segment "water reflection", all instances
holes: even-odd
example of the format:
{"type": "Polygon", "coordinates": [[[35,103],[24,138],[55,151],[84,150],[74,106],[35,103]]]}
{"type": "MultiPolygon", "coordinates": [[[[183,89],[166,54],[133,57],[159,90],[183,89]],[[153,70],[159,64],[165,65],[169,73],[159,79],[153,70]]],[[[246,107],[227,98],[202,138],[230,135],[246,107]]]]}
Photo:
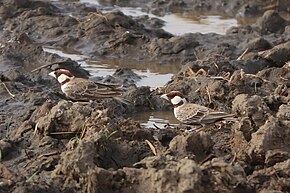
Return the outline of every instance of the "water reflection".
{"type": "Polygon", "coordinates": [[[181,35],[185,33],[193,33],[197,32],[204,33],[213,33],[224,34],[229,27],[233,26],[237,26],[237,20],[233,18],[227,17],[221,15],[209,13],[206,14],[198,12],[188,12],[184,13],[168,14],[162,17],[157,16],[153,14],[145,12],[140,7],[144,6],[148,2],[144,1],[115,1],[97,0],[99,1],[93,0],[81,0],[78,2],[84,3],[88,3],[97,5],[108,6],[102,12],[118,10],[122,12],[127,15],[138,16],[147,15],[152,18],[158,18],[165,21],[165,25],[163,29],[175,35],[181,35]]]}
{"type": "Polygon", "coordinates": [[[140,122],[141,125],[146,128],[155,128],[154,124],[155,125],[159,128],[164,128],[167,124],[174,125],[178,125],[179,123],[174,116],[172,111],[147,111],[143,112],[139,112],[133,115],[132,119],[136,121],[140,122]]]}
{"type": "Polygon", "coordinates": [[[128,68],[133,70],[137,74],[142,77],[136,84],[138,86],[149,86],[155,88],[165,85],[169,81],[173,75],[179,71],[179,67],[172,65],[164,65],[148,63],[142,63],[134,61],[122,61],[118,60],[100,59],[92,59],[85,56],[81,54],[75,52],[63,51],[50,48],[44,48],[44,51],[57,54],[63,57],[69,58],[80,63],[83,68],[89,71],[92,76],[101,76],[105,77],[106,76],[111,75],[119,68],[128,68]]]}

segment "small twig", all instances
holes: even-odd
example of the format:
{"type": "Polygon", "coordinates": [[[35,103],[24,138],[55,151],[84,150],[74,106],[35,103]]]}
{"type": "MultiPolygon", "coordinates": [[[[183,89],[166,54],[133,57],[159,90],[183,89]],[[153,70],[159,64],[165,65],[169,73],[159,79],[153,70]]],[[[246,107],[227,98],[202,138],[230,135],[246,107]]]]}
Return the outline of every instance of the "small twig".
{"type": "Polygon", "coordinates": [[[214,62],[214,65],[218,70],[219,68],[216,62],[214,62]]]}
{"type": "Polygon", "coordinates": [[[35,136],[37,132],[38,128],[38,121],[35,126],[34,133],[33,131],[33,136],[35,136]]]}
{"type": "Polygon", "coordinates": [[[37,170],[36,172],[32,174],[29,178],[27,178],[26,182],[28,182],[32,181],[32,180],[40,171],[41,170],[37,170]]]}
{"type": "Polygon", "coordinates": [[[212,77],[208,77],[212,79],[223,80],[230,81],[228,79],[222,76],[212,76],[214,77],[210,76],[212,77]]]}
{"type": "Polygon", "coordinates": [[[196,77],[197,75],[208,76],[208,72],[207,72],[202,68],[200,69],[196,72],[196,77]]]}
{"type": "Polygon", "coordinates": [[[152,125],[157,129],[161,129],[155,124],[152,125]]]}
{"type": "Polygon", "coordinates": [[[62,132],[53,132],[48,134],[51,135],[58,135],[71,134],[78,134],[82,132],[74,132],[64,131],[62,132]]]}
{"type": "Polygon", "coordinates": [[[212,103],[211,97],[208,85],[206,88],[206,90],[209,100],[209,102],[212,103]]]}
{"type": "Polygon", "coordinates": [[[191,76],[195,76],[196,74],[189,66],[188,68],[188,74],[191,76]]]}
{"type": "Polygon", "coordinates": [[[147,143],[151,150],[154,155],[156,156],[157,154],[156,150],[152,143],[146,139],[145,142],[147,143]]]}
{"type": "Polygon", "coordinates": [[[245,74],[244,72],[243,76],[248,76],[258,78],[264,82],[270,83],[268,82],[271,82],[261,77],[254,74],[245,74]]]}
{"type": "Polygon", "coordinates": [[[10,116],[9,121],[8,121],[6,129],[7,129],[6,132],[6,136],[8,139],[8,135],[10,130],[10,126],[13,116],[10,116]]]}
{"type": "Polygon", "coordinates": [[[232,164],[236,161],[237,157],[237,151],[236,153],[235,151],[234,156],[231,162],[230,161],[230,165],[234,165],[232,164]]]}
{"type": "Polygon", "coordinates": [[[216,156],[213,154],[209,154],[208,156],[199,163],[201,165],[210,160],[214,158],[216,156]]]}
{"type": "Polygon", "coordinates": [[[60,62],[56,62],[48,64],[43,65],[35,69],[34,69],[31,71],[32,73],[40,70],[43,68],[50,67],[57,64],[65,64],[69,62],[67,61],[62,61],[60,62]]]}
{"type": "Polygon", "coordinates": [[[52,152],[44,154],[38,156],[38,158],[47,157],[57,155],[60,153],[57,151],[53,151],[55,152],[52,152]]]}
{"type": "Polygon", "coordinates": [[[201,86],[195,90],[196,93],[200,91],[201,90],[201,86]]]}
{"type": "Polygon", "coordinates": [[[241,60],[247,53],[249,49],[247,47],[246,49],[237,59],[237,61],[241,60]]]}
{"type": "Polygon", "coordinates": [[[16,96],[10,92],[8,88],[4,82],[1,82],[1,83],[4,87],[10,96],[13,98],[16,96]]]}
{"type": "Polygon", "coordinates": [[[87,130],[87,126],[84,126],[81,132],[80,139],[82,139],[84,137],[87,130]]]}
{"type": "Polygon", "coordinates": [[[107,139],[109,140],[112,136],[118,132],[117,130],[115,131],[114,131],[108,135],[107,139]]]}

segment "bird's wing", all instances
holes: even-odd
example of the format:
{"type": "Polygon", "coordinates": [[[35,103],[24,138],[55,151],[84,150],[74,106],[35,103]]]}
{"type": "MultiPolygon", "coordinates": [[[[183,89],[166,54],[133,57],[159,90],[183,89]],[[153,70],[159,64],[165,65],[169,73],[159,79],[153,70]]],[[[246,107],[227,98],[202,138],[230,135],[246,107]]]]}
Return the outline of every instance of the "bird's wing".
{"type": "Polygon", "coordinates": [[[110,89],[118,91],[123,91],[123,85],[117,84],[107,84],[98,82],[94,82],[94,84],[98,85],[98,87],[112,88],[110,89]]]}
{"type": "Polygon", "coordinates": [[[74,78],[76,79],[73,79],[70,85],[74,87],[70,89],[67,89],[67,96],[75,100],[85,101],[106,98],[110,98],[120,96],[122,93],[121,89],[113,88],[104,84],[97,84],[91,81],[91,80],[79,78],[74,78]]]}
{"type": "Polygon", "coordinates": [[[200,105],[194,104],[187,104],[183,106],[182,105],[182,109],[180,109],[178,114],[179,114],[177,118],[178,119],[182,122],[186,124],[200,124],[201,122],[201,120],[203,120],[205,116],[209,113],[209,109],[206,107],[200,105]]]}
{"type": "Polygon", "coordinates": [[[220,112],[212,111],[207,114],[207,115],[203,117],[202,122],[205,124],[213,123],[218,121],[225,120],[231,121],[235,121],[234,114],[229,114],[225,112],[220,112]]]}
{"type": "Polygon", "coordinates": [[[225,112],[221,112],[215,111],[204,106],[199,105],[195,104],[185,104],[179,111],[179,115],[177,118],[182,122],[186,124],[210,124],[218,121],[225,120],[231,121],[235,121],[234,115],[233,114],[229,114],[225,112]]]}

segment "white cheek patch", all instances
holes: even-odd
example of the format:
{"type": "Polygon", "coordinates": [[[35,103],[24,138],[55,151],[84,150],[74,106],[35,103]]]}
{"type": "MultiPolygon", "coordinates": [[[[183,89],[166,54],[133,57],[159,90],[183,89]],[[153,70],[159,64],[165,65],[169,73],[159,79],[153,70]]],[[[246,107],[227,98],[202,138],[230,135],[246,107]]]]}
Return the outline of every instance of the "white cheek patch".
{"type": "Polygon", "coordinates": [[[48,75],[52,76],[52,77],[56,78],[55,72],[53,71],[54,72],[50,72],[48,75]]]}
{"type": "Polygon", "coordinates": [[[175,105],[179,104],[182,100],[183,102],[183,100],[180,96],[176,96],[172,98],[171,101],[172,104],[175,105]]]}
{"type": "Polygon", "coordinates": [[[62,83],[68,79],[70,78],[66,75],[65,74],[61,74],[57,79],[59,83],[62,83]]]}

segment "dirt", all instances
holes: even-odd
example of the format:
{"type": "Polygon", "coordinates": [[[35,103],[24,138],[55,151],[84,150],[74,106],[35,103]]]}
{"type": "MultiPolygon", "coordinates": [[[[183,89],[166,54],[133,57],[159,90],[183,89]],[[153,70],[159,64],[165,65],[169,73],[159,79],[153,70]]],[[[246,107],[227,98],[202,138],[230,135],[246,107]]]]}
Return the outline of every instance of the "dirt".
{"type": "Polygon", "coordinates": [[[110,12],[102,13],[98,8],[85,4],[66,2],[4,0],[0,4],[1,45],[0,66],[0,192],[33,192],[160,192],[290,192],[290,186],[290,129],[290,43],[290,21],[283,17],[283,11],[289,11],[289,1],[279,1],[278,5],[269,1],[252,1],[235,1],[228,3],[221,1],[153,1],[143,6],[161,14],[172,12],[184,12],[196,10],[206,10],[243,18],[260,17],[255,24],[229,28],[225,35],[192,33],[175,36],[161,29],[163,22],[146,17],[138,18],[127,16],[120,12],[110,12]],[[102,80],[94,77],[95,81],[125,84],[126,90],[124,97],[132,103],[127,104],[111,99],[82,103],[69,101],[63,95],[57,82],[47,74],[53,69],[61,67],[71,70],[75,76],[88,78],[90,74],[75,62],[43,51],[43,47],[49,47],[76,51],[90,57],[104,57],[118,59],[144,61],[180,65],[182,69],[164,86],[154,90],[149,87],[135,87],[134,81],[141,78],[130,69],[118,69],[113,75],[102,80]],[[130,115],[146,109],[161,110],[172,109],[166,102],[160,99],[159,95],[172,90],[178,90],[184,93],[190,101],[218,110],[235,113],[237,122],[209,126],[200,132],[188,131],[185,126],[181,125],[164,128],[142,128],[140,123],[130,119],[130,115]],[[52,64],[35,72],[31,71],[45,64],[52,64]]]}

